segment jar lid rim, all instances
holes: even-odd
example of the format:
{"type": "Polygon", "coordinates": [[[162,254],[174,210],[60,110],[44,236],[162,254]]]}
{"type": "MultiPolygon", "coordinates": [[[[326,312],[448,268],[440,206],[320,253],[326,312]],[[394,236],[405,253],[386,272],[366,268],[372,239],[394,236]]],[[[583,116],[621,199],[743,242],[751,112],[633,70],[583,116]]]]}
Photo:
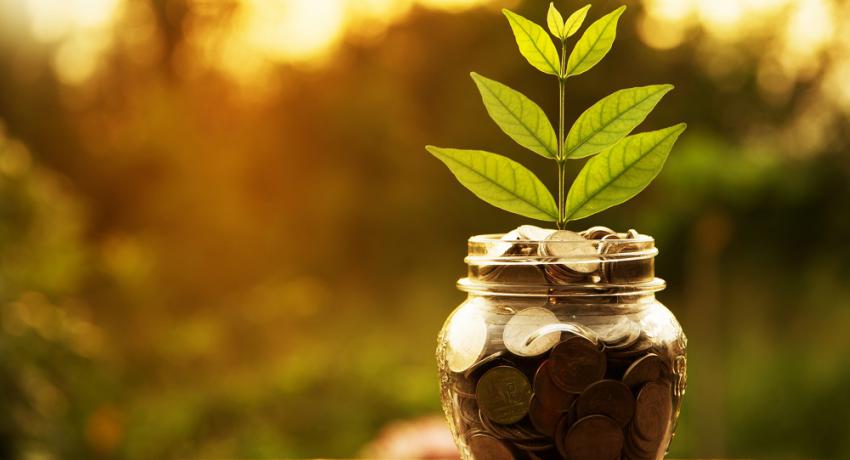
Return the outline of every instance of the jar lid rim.
{"type": "MultiPolygon", "coordinates": [[[[505,243],[511,241],[502,239],[507,234],[503,233],[495,233],[493,234],[484,234],[474,235],[468,238],[468,243],[492,244],[505,243]]],[[[607,244],[615,244],[622,245],[640,243],[654,243],[655,239],[651,236],[639,233],[637,238],[621,238],[605,240],[607,244]]],[[[536,245],[552,243],[546,240],[526,240],[524,239],[520,241],[525,244],[531,244],[536,245]]],[[[588,241],[595,242],[604,241],[599,239],[588,239],[588,241]]],[[[571,242],[557,242],[557,244],[566,244],[571,242]]]]}
{"type": "Polygon", "coordinates": [[[533,284],[488,282],[466,277],[457,281],[458,289],[465,292],[482,295],[493,295],[523,297],[596,297],[631,296],[652,294],[666,288],[666,281],[656,276],[650,280],[637,283],[617,284],[606,283],[602,284],[597,283],[579,284],[533,284]]]}

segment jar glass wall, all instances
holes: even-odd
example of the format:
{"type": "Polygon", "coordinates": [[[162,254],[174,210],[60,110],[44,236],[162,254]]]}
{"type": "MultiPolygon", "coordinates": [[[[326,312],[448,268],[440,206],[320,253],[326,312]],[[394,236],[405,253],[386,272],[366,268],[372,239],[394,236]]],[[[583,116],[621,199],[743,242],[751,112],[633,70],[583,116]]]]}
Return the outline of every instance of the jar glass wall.
{"type": "Polygon", "coordinates": [[[634,232],[620,234],[597,228],[578,234],[564,231],[554,232],[526,226],[508,234],[473,237],[469,240],[468,275],[457,284],[470,295],[449,317],[440,333],[437,352],[443,407],[464,459],[662,459],[672,438],[686,384],[686,338],[673,314],[654,298],[665,282],[655,277],[653,261],[657,251],[651,238],[634,232]]]}

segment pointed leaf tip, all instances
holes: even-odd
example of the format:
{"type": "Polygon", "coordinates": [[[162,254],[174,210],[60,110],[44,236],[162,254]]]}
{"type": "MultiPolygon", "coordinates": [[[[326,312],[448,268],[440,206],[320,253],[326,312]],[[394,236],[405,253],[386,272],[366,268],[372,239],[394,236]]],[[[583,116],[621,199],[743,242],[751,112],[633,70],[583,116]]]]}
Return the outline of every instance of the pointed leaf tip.
{"type": "Polygon", "coordinates": [[[610,50],[616,37],[616,31],[619,19],[626,7],[622,6],[604,16],[593,23],[587,28],[578,41],[569,57],[565,76],[574,76],[588,71],[605,57],[610,50]]]}
{"type": "Polygon", "coordinates": [[[545,73],[556,76],[560,75],[560,60],[555,46],[545,30],[539,25],[522,16],[507,9],[503,9],[503,13],[507,18],[521,54],[532,66],[545,73]]]}
{"type": "Polygon", "coordinates": [[[550,33],[556,38],[563,42],[567,37],[564,20],[561,14],[555,6],[553,2],[550,3],[547,15],[547,23],[550,33]]]}
{"type": "Polygon", "coordinates": [[[564,24],[564,32],[566,37],[570,37],[577,33],[584,21],[588,12],[591,7],[591,4],[587,4],[587,5],[572,13],[567,19],[564,24]]]}
{"type": "Polygon", "coordinates": [[[429,151],[449,168],[462,185],[486,202],[501,209],[534,219],[545,221],[557,221],[558,210],[553,197],[543,183],[530,171],[520,164],[504,156],[484,151],[431,147],[429,151]]]}
{"type": "Polygon", "coordinates": [[[590,159],[579,173],[569,191],[566,204],[566,215],[569,220],[578,220],[627,201],[645,189],[659,173],[675,143],[687,126],[683,123],[663,129],[627,137],[609,149],[590,159]]]}
{"type": "Polygon", "coordinates": [[[617,91],[602,99],[583,112],[570,129],[565,141],[565,157],[572,159],[584,158],[602,151],[612,146],[618,142],[643,122],[666,94],[673,89],[672,85],[662,84],[624,89],[617,91]]]}
{"type": "Polygon", "coordinates": [[[533,101],[521,93],[499,82],[487,78],[478,74],[473,74],[472,78],[478,88],[488,113],[505,134],[522,146],[546,158],[554,159],[557,155],[557,138],[550,121],[543,110],[533,101]]]}

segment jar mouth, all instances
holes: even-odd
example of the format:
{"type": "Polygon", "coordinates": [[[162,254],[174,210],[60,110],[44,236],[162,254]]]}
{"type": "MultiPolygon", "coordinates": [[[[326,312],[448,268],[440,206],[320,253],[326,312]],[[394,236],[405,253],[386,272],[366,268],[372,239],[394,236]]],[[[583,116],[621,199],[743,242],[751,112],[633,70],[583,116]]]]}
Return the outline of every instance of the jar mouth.
{"type": "Polygon", "coordinates": [[[580,233],[542,229],[530,226],[523,226],[509,233],[476,235],[468,239],[468,256],[464,259],[468,267],[468,276],[458,282],[458,287],[464,291],[499,295],[603,297],[633,295],[656,292],[664,288],[664,281],[655,277],[654,259],[658,252],[653,238],[631,230],[626,233],[617,233],[604,227],[593,227],[580,233]]]}
{"type": "Polygon", "coordinates": [[[471,277],[465,277],[457,281],[457,289],[471,294],[485,296],[489,295],[517,297],[539,297],[552,298],[563,297],[586,298],[603,298],[633,296],[641,296],[653,294],[666,288],[666,282],[660,278],[655,278],[641,283],[623,284],[600,283],[566,284],[562,285],[552,284],[531,284],[490,282],[477,280],[471,277]]]}

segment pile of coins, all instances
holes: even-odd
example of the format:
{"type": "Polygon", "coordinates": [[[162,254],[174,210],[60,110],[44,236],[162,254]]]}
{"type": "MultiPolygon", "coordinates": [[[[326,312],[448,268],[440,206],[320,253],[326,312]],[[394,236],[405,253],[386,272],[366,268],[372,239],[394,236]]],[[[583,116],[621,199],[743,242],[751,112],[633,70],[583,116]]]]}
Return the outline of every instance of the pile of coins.
{"type": "MultiPolygon", "coordinates": [[[[571,322],[552,298],[543,305],[526,305],[520,300],[503,307],[496,300],[480,298],[458,309],[445,330],[447,379],[445,383],[455,429],[474,460],[551,459],[589,460],[662,459],[672,435],[674,415],[678,406],[684,357],[669,349],[669,344],[650,336],[640,322],[640,317],[612,314],[594,317],[589,315],[571,322]]],[[[506,255],[526,256],[544,263],[484,265],[474,274],[482,280],[506,283],[583,284],[643,281],[653,276],[651,261],[646,259],[607,261],[614,247],[623,252],[624,244],[607,246],[606,240],[640,241],[636,231],[621,235],[601,226],[579,233],[525,226],[505,235],[505,246],[495,249],[506,255]],[[545,263],[548,256],[559,263],[545,263]]]]}
{"type": "Polygon", "coordinates": [[[548,352],[533,358],[520,356],[505,350],[486,356],[461,373],[455,374],[452,389],[466,443],[475,459],[641,459],[655,459],[665,449],[673,413],[673,374],[670,365],[652,349],[652,342],[642,335],[618,337],[618,341],[607,342],[564,331],[563,336],[548,352]]]}
{"type": "Polygon", "coordinates": [[[552,284],[557,285],[593,283],[604,284],[631,283],[650,280],[654,275],[653,258],[637,258],[633,260],[611,260],[619,254],[638,250],[648,241],[634,229],[621,235],[606,227],[597,226],[578,233],[565,230],[549,230],[529,225],[525,225],[501,236],[504,242],[492,246],[493,257],[508,256],[518,257],[527,256],[534,263],[514,264],[493,264],[472,267],[472,277],[480,281],[517,284],[552,284]]]}

